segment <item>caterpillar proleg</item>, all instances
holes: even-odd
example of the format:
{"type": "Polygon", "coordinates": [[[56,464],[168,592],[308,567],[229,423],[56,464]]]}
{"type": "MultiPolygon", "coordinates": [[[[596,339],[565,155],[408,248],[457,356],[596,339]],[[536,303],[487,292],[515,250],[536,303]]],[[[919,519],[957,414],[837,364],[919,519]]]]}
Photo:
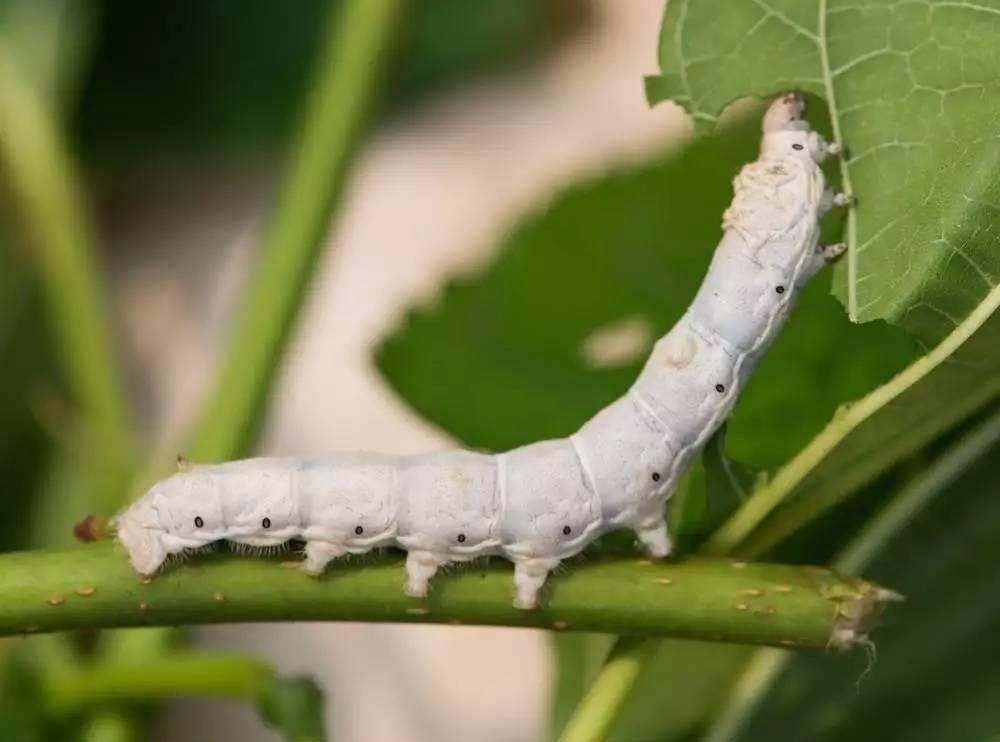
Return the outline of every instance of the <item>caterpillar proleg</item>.
{"type": "Polygon", "coordinates": [[[425,596],[432,576],[445,564],[500,554],[514,563],[515,607],[533,609],[549,572],[603,533],[618,528],[632,529],[648,555],[662,558],[671,552],[664,507],[685,468],[727,417],[755,365],[777,335],[801,288],[820,268],[841,254],[844,245],[819,246],[819,218],[834,205],[846,205],[848,199],[827,189],[818,163],[840,149],[812,131],[803,118],[804,100],[794,93],[776,98],[764,116],[760,155],[734,178],[734,199],[722,217],[723,234],[703,283],[690,307],[668,334],[659,340],[636,382],[626,394],[602,410],[568,438],[538,442],[493,456],[460,450],[406,457],[377,454],[338,454],[316,459],[258,458],[215,465],[189,466],[157,484],[116,519],[117,534],[138,574],[154,575],[168,557],[221,540],[257,548],[277,547],[292,539],[305,541],[304,571],[320,575],[332,559],[390,545],[406,550],[407,594],[425,596]]]}

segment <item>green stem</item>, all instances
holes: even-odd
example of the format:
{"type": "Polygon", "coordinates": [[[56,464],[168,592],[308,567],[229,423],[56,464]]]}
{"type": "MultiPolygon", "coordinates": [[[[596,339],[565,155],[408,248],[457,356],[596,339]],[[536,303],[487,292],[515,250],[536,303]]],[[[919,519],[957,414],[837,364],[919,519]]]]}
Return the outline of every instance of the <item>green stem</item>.
{"type": "Polygon", "coordinates": [[[56,714],[72,713],[88,706],[109,703],[149,701],[183,697],[235,698],[256,703],[262,699],[274,677],[273,671],[262,662],[237,655],[217,654],[197,654],[184,652],[157,658],[144,663],[124,662],[102,663],[67,672],[53,672],[46,678],[45,693],[49,709],[56,714]]]}
{"type": "Polygon", "coordinates": [[[134,451],[132,424],[110,337],[108,315],[102,292],[94,236],[77,167],[47,105],[20,72],[7,44],[0,38],[0,166],[38,264],[48,319],[62,373],[79,411],[89,457],[88,469],[96,472],[95,491],[106,493],[88,506],[96,512],[111,512],[121,504],[123,478],[128,475],[134,451]]]}
{"type": "MultiPolygon", "coordinates": [[[[94,709],[105,709],[177,698],[227,698],[247,702],[260,713],[264,721],[291,742],[320,742],[324,739],[323,704],[322,694],[311,681],[298,678],[279,678],[267,664],[238,655],[180,652],[139,661],[106,661],[68,670],[57,665],[43,677],[43,689],[46,711],[53,716],[64,717],[94,709]]],[[[126,714],[105,714],[94,717],[86,738],[99,742],[118,742],[136,737],[135,724],[126,714]]]]}
{"type": "Polygon", "coordinates": [[[213,461],[237,457],[249,449],[294,321],[327,236],[330,216],[341,195],[365,125],[377,97],[380,79],[406,0],[348,0],[334,5],[326,31],[326,40],[314,73],[315,80],[305,105],[299,130],[292,143],[287,173],[265,232],[260,260],[249,282],[214,393],[206,402],[186,455],[197,461],[213,461]]]}
{"type": "Polygon", "coordinates": [[[617,642],[595,682],[591,685],[579,705],[579,712],[573,715],[558,738],[560,742],[599,742],[607,737],[611,729],[640,674],[650,661],[658,646],[658,642],[639,637],[624,637],[617,642]]]}
{"type": "Polygon", "coordinates": [[[339,563],[318,580],[269,560],[209,555],[191,565],[172,569],[144,585],[132,572],[119,544],[105,542],[69,551],[0,554],[0,635],[73,629],[254,621],[333,620],[483,624],[681,637],[730,642],[821,649],[835,641],[846,647],[864,640],[867,627],[891,592],[864,581],[842,577],[824,568],[692,559],[669,564],[632,558],[596,559],[552,577],[543,609],[530,611],[512,609],[510,566],[499,563],[436,576],[433,595],[427,600],[410,599],[403,594],[404,572],[401,558],[387,558],[365,567],[339,563]]]}

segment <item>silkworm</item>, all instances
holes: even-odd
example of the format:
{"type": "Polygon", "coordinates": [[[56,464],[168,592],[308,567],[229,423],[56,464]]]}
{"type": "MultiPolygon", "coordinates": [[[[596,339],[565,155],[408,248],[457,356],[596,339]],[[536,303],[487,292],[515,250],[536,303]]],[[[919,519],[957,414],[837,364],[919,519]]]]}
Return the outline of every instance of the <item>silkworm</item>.
{"type": "Polygon", "coordinates": [[[532,609],[549,572],[610,529],[631,528],[650,557],[666,557],[671,551],[664,506],[686,467],[730,412],[747,378],[782,326],[801,288],[818,269],[844,251],[842,244],[819,247],[819,217],[848,199],[827,189],[818,163],[838,151],[803,121],[804,101],[794,93],[778,97],[765,112],[759,159],[744,166],[734,180],[734,199],[722,218],[723,234],[703,283],[690,307],[668,334],[659,340],[634,386],[567,438],[537,442],[495,456],[459,450],[406,457],[377,454],[338,454],[316,459],[258,458],[213,465],[187,467],[155,485],[116,519],[117,534],[139,575],[154,575],[168,557],[221,540],[264,550],[294,539],[306,542],[302,570],[319,575],[332,559],[390,545],[406,550],[406,593],[425,597],[431,577],[445,564],[498,554],[514,563],[515,607],[532,609]]]}

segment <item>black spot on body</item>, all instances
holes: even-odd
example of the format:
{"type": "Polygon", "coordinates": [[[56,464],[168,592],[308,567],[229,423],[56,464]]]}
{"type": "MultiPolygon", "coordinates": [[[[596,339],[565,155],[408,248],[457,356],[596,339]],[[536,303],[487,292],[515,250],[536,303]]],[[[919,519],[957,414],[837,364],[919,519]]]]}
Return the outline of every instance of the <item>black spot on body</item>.
{"type": "Polygon", "coordinates": [[[783,294],[786,288],[782,285],[780,285],[775,288],[776,293],[781,294],[783,294]]]}
{"type": "Polygon", "coordinates": [[[265,517],[262,521],[262,527],[265,529],[269,529],[271,525],[271,522],[269,518],[265,517]]]}
{"type": "Polygon", "coordinates": [[[466,541],[466,537],[465,534],[459,534],[457,537],[457,541],[460,543],[464,543],[466,541]]]}
{"type": "Polygon", "coordinates": [[[652,479],[655,483],[659,481],[661,477],[659,473],[658,472],[654,472],[653,474],[652,472],[652,479]]]}
{"type": "Polygon", "coordinates": [[[204,524],[203,520],[200,516],[196,516],[194,519],[194,523],[197,528],[202,528],[204,524]]]}
{"type": "Polygon", "coordinates": [[[791,145],[794,150],[800,151],[804,149],[804,145],[796,143],[796,144],[791,145]]]}
{"type": "Polygon", "coordinates": [[[715,386],[715,390],[719,393],[724,393],[726,387],[722,384],[716,384],[715,386]]]}
{"type": "Polygon", "coordinates": [[[572,531],[571,526],[567,525],[563,527],[562,531],[564,535],[570,535],[572,531]]]}
{"type": "Polygon", "coordinates": [[[358,525],[354,530],[355,534],[359,535],[363,534],[364,530],[362,526],[358,525]]]}

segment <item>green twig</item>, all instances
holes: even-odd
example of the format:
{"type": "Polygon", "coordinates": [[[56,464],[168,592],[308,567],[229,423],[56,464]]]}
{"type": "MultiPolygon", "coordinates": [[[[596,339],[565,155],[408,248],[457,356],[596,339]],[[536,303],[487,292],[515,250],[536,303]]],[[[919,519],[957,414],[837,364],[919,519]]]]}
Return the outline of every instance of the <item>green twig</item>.
{"type": "Polygon", "coordinates": [[[45,695],[48,709],[55,714],[71,713],[87,707],[110,703],[149,701],[183,697],[233,698],[256,703],[262,699],[274,677],[272,669],[260,661],[236,655],[220,654],[198,654],[182,652],[140,663],[130,662],[99,663],[66,671],[53,671],[45,679],[45,695]]]}
{"type": "Polygon", "coordinates": [[[486,624],[683,637],[743,643],[822,649],[834,642],[847,646],[863,640],[867,627],[891,591],[820,568],[696,559],[667,564],[631,558],[601,559],[579,564],[553,578],[543,610],[521,611],[511,608],[511,573],[508,565],[499,563],[437,576],[432,596],[425,601],[405,597],[402,561],[396,556],[365,566],[338,564],[319,580],[271,561],[212,555],[143,583],[132,572],[119,544],[104,542],[84,548],[61,552],[29,552],[0,555],[0,635],[71,629],[253,621],[334,620],[486,624]]]}
{"type": "MultiPolygon", "coordinates": [[[[265,722],[279,731],[291,742],[320,742],[324,738],[323,695],[311,680],[300,678],[279,678],[269,666],[259,661],[241,656],[221,653],[205,654],[182,651],[141,661],[105,661],[79,667],[55,667],[45,674],[42,684],[43,700],[47,713],[58,718],[88,710],[190,697],[228,698],[247,702],[257,709],[265,722]]],[[[94,740],[130,738],[131,726],[126,716],[106,716],[94,718],[94,740]]]]}
{"type": "Polygon", "coordinates": [[[77,167],[48,106],[26,80],[5,41],[0,38],[0,169],[37,260],[49,323],[63,377],[78,408],[88,454],[88,469],[96,474],[94,490],[104,499],[88,504],[96,512],[111,512],[120,505],[124,480],[133,461],[134,433],[111,342],[106,307],[102,294],[94,236],[77,167]]]}
{"type": "Polygon", "coordinates": [[[265,232],[260,260],[251,278],[219,376],[218,386],[204,407],[192,441],[185,453],[197,461],[215,461],[243,455],[251,444],[288,337],[326,238],[331,213],[340,197],[364,127],[378,94],[380,77],[406,0],[348,0],[331,12],[324,45],[297,135],[292,144],[287,173],[265,232]]]}

